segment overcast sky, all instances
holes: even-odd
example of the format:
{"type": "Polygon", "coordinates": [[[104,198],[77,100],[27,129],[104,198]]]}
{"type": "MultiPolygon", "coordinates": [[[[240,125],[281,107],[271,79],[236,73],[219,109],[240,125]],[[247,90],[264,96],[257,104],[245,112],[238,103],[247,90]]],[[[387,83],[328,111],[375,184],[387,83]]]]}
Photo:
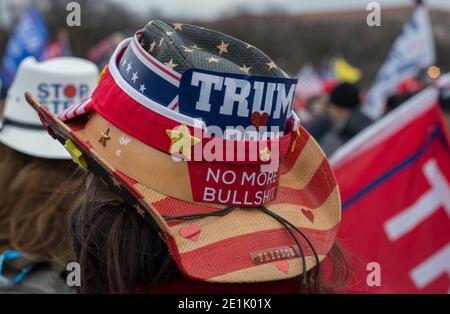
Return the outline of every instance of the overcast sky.
{"type": "MultiPolygon", "coordinates": [[[[148,14],[149,10],[155,8],[166,17],[171,18],[187,18],[212,19],[221,15],[233,13],[239,8],[245,8],[250,11],[255,13],[265,11],[268,9],[276,8],[293,13],[346,10],[351,9],[359,9],[364,10],[368,4],[374,0],[128,0],[125,2],[121,0],[109,0],[121,3],[127,3],[125,6],[133,10],[138,13],[148,14]]],[[[412,4],[415,0],[378,0],[382,7],[388,7],[412,4]]],[[[450,8],[450,0],[424,0],[430,5],[450,8]]]]}
{"type": "MultiPolygon", "coordinates": [[[[330,11],[361,10],[365,10],[368,3],[373,2],[373,0],[108,0],[118,3],[127,8],[145,17],[154,9],[164,17],[171,19],[214,19],[221,16],[232,14],[238,10],[244,8],[248,11],[255,13],[263,12],[274,8],[294,14],[297,13],[306,13],[330,11]]],[[[9,18],[2,9],[12,2],[18,5],[26,6],[32,0],[0,0],[0,26],[8,24],[9,18]]],[[[402,5],[412,5],[416,0],[378,0],[382,8],[387,8],[402,5]]],[[[450,0],[423,0],[428,4],[434,7],[450,9],[450,0]]],[[[39,1],[49,1],[47,0],[36,0],[39,1]]]]}

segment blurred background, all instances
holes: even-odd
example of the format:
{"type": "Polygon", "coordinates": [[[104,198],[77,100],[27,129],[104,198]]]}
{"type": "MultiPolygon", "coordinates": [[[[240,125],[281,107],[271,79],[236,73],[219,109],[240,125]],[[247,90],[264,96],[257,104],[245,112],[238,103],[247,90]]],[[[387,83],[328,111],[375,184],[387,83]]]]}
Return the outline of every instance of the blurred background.
{"type": "MultiPolygon", "coordinates": [[[[89,57],[89,51],[109,35],[118,32],[128,37],[137,29],[143,27],[150,19],[160,19],[170,22],[191,23],[213,28],[229,34],[248,42],[264,51],[281,67],[294,76],[305,63],[311,63],[316,67],[322,66],[332,58],[343,57],[354,66],[363,71],[362,83],[364,87],[370,84],[384,60],[393,42],[414,9],[414,0],[399,1],[395,0],[379,1],[382,8],[382,27],[368,27],[366,23],[368,0],[286,0],[278,1],[240,0],[190,1],[188,6],[184,0],[149,0],[145,1],[133,0],[124,1],[114,0],[78,0],[82,10],[81,27],[66,27],[66,10],[67,0],[38,1],[24,0],[0,0],[0,57],[4,52],[9,36],[14,30],[19,18],[30,4],[38,8],[48,25],[51,40],[56,40],[61,34],[63,28],[67,33],[73,55],[83,57],[89,57]]],[[[437,62],[445,73],[450,69],[450,38],[447,32],[450,27],[450,2],[445,0],[429,0],[430,13],[436,44],[437,62]]]]}

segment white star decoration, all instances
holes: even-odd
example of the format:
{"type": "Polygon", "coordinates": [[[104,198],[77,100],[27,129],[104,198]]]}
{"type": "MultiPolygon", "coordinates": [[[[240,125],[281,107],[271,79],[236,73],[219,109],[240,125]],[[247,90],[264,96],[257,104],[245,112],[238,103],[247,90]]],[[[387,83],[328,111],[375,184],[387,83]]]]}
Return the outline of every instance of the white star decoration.
{"type": "Polygon", "coordinates": [[[218,58],[216,58],[212,56],[209,58],[207,58],[208,63],[219,63],[220,59],[218,58]]]}
{"type": "Polygon", "coordinates": [[[135,83],[137,82],[135,81],[139,78],[137,74],[137,71],[133,73],[132,78],[131,80],[135,83]]]}
{"type": "Polygon", "coordinates": [[[149,52],[153,52],[154,49],[157,44],[155,40],[152,40],[154,41],[150,44],[149,51],[149,52]]]}
{"type": "Polygon", "coordinates": [[[127,61],[126,58],[122,58],[124,59],[121,61],[122,66],[124,67],[127,61]]]}
{"type": "MultiPolygon", "coordinates": [[[[139,85],[139,90],[143,95],[146,89],[145,82],[144,84],[140,84],[136,81],[139,79],[138,71],[134,71],[136,72],[132,72],[132,75],[131,80],[134,84],[138,83],[139,85]]],[[[131,61],[127,63],[127,62],[125,59],[121,61],[121,63],[124,67],[126,64],[126,70],[127,74],[130,74],[130,70],[132,69],[132,63],[131,61]]]]}
{"type": "Polygon", "coordinates": [[[124,134],[119,138],[119,141],[120,145],[126,146],[127,145],[132,141],[131,138],[130,138],[124,134]]]}

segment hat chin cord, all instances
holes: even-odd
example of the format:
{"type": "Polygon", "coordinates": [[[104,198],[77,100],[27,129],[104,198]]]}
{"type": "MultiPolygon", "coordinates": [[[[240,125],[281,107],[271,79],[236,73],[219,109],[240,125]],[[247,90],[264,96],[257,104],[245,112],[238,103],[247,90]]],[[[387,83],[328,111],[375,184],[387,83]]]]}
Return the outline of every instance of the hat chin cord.
{"type": "MultiPolygon", "coordinates": [[[[311,276],[309,272],[306,272],[306,259],[300,243],[299,237],[294,232],[294,231],[302,237],[307,243],[313,253],[316,262],[315,291],[316,293],[320,293],[320,261],[317,253],[311,242],[305,234],[290,222],[284,218],[278,215],[264,206],[260,206],[255,208],[270,216],[281,224],[289,233],[295,242],[299,249],[299,253],[302,263],[304,274],[302,277],[302,284],[307,285],[311,294],[313,291],[311,285],[311,276]]],[[[233,211],[237,207],[229,206],[220,210],[208,213],[174,216],[162,216],[166,221],[181,220],[194,220],[209,217],[219,217],[224,216],[233,211]]]]}

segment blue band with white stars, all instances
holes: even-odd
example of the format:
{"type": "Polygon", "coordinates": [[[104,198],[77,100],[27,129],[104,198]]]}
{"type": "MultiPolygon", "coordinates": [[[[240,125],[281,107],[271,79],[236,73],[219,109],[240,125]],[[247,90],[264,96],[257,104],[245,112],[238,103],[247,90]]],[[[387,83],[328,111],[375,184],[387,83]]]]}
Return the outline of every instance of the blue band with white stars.
{"type": "Polygon", "coordinates": [[[177,105],[177,101],[179,81],[181,76],[177,77],[180,74],[170,72],[161,64],[155,59],[148,54],[146,54],[136,41],[132,40],[124,52],[117,65],[119,72],[126,82],[133,88],[151,100],[169,108],[175,109],[177,105]]]}
{"type": "Polygon", "coordinates": [[[295,89],[297,80],[286,77],[271,77],[242,74],[223,73],[199,69],[189,69],[181,75],[170,66],[170,62],[162,63],[144,50],[138,41],[136,34],[117,54],[113,65],[110,64],[110,70],[117,71],[126,86],[121,86],[124,90],[138,97],[143,96],[141,103],[148,99],[155,106],[174,111],[188,117],[199,119],[207,126],[216,126],[224,131],[229,128],[242,127],[254,132],[268,132],[276,136],[283,134],[287,131],[288,121],[292,118],[295,89]]]}

